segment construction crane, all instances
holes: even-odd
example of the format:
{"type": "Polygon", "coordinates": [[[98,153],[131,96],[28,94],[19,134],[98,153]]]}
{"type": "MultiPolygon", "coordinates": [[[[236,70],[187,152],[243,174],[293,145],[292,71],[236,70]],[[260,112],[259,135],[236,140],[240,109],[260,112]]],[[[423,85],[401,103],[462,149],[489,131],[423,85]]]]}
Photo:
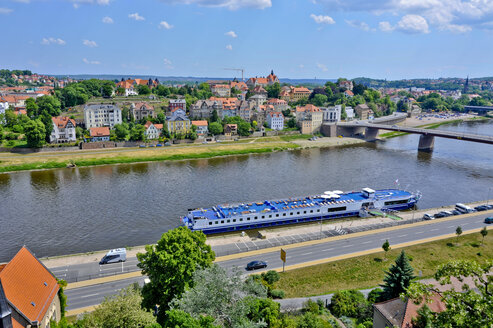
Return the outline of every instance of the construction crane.
{"type": "Polygon", "coordinates": [[[241,71],[242,79],[243,82],[244,80],[244,69],[242,68],[224,68],[224,70],[230,70],[237,71],[241,71]]]}

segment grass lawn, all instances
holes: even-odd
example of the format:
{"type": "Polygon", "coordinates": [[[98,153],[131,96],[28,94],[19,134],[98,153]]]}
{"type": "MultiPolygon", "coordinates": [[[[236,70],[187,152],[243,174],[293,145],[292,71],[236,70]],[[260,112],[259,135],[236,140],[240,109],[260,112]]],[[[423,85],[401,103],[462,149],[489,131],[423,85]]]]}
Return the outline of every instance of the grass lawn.
{"type": "MultiPolygon", "coordinates": [[[[402,249],[390,250],[387,255],[388,260],[384,261],[384,252],[313,266],[281,273],[281,278],[275,287],[285,291],[286,298],[311,296],[327,294],[344,289],[363,289],[377,286],[383,282],[384,273],[393,262],[402,249]]],[[[480,232],[461,236],[456,246],[456,238],[446,239],[408,247],[403,249],[410,256],[416,276],[421,269],[423,278],[431,277],[435,272],[438,266],[453,260],[475,260],[479,262],[484,262],[493,258],[493,233],[491,229],[488,235],[484,240],[484,245],[480,246],[481,238],[480,232]]]]}

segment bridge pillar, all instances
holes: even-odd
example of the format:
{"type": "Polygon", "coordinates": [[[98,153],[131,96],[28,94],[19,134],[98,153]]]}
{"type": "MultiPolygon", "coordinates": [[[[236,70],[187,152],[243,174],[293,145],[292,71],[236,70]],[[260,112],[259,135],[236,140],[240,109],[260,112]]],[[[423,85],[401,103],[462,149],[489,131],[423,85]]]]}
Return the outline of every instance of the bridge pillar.
{"type": "Polygon", "coordinates": [[[426,135],[422,134],[420,136],[418,148],[419,151],[432,151],[434,146],[434,136],[430,135],[426,135]]]}
{"type": "Polygon", "coordinates": [[[379,129],[377,128],[366,128],[365,133],[365,141],[373,141],[377,140],[378,133],[379,129]]]}

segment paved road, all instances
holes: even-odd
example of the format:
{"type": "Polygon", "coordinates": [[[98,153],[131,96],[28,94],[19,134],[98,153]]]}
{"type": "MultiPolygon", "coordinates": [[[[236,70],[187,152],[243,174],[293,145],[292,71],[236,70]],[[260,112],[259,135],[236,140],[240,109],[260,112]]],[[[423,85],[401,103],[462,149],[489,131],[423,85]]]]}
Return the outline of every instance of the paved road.
{"type": "MultiPolygon", "coordinates": [[[[358,252],[380,247],[387,238],[392,245],[453,233],[459,225],[465,231],[484,227],[484,217],[492,215],[490,210],[489,214],[483,213],[469,217],[448,221],[435,220],[428,225],[414,226],[416,225],[404,226],[400,229],[377,233],[356,237],[349,235],[344,239],[325,242],[319,244],[287,249],[287,266],[326,258],[358,252]]],[[[135,281],[140,282],[144,279],[139,277],[134,280],[127,280],[74,289],[67,291],[68,301],[68,309],[72,310],[80,307],[99,304],[105,295],[115,294],[117,290],[135,281]]],[[[263,260],[268,262],[268,270],[283,267],[277,251],[260,255],[244,257],[218,263],[223,267],[229,270],[237,268],[246,273],[245,264],[252,260],[263,260]]],[[[135,266],[136,259],[129,259],[126,264],[135,266]]],[[[122,264],[114,264],[117,266],[122,264]]]]}

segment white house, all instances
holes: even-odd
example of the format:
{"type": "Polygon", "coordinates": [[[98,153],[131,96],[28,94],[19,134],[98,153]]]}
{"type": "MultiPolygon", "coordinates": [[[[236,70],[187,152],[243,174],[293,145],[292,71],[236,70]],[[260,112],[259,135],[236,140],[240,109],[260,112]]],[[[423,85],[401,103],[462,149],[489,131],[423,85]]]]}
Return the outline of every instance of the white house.
{"type": "Polygon", "coordinates": [[[284,117],[282,113],[280,112],[269,112],[267,116],[267,121],[269,128],[270,128],[274,130],[282,130],[284,127],[284,117]]]}
{"type": "Polygon", "coordinates": [[[196,121],[192,121],[192,125],[196,126],[197,128],[196,132],[198,136],[203,136],[208,134],[208,121],[204,120],[198,120],[196,121]]]}
{"type": "Polygon", "coordinates": [[[52,132],[50,136],[50,143],[61,143],[76,142],[76,125],[75,120],[69,118],[69,117],[60,116],[58,117],[52,117],[53,128],[52,132]]]}
{"type": "Polygon", "coordinates": [[[9,108],[9,104],[7,100],[0,96],[0,114],[5,114],[5,111],[9,108]]]}
{"type": "Polygon", "coordinates": [[[84,121],[87,129],[95,127],[108,127],[113,128],[115,124],[122,124],[122,111],[118,106],[109,104],[92,104],[84,106],[84,121]]]}
{"type": "Polygon", "coordinates": [[[145,124],[146,129],[145,134],[148,140],[149,139],[158,139],[162,132],[163,128],[163,124],[154,124],[149,121],[145,124]]]}
{"type": "MultiPolygon", "coordinates": [[[[353,120],[354,118],[354,109],[352,107],[348,106],[347,105],[345,109],[346,115],[347,120],[353,120]]],[[[340,105],[335,105],[338,106],[342,106],[340,105]]]]}
{"type": "Polygon", "coordinates": [[[342,105],[338,105],[330,107],[326,108],[322,108],[323,116],[323,121],[326,122],[339,122],[341,118],[342,105]]]}

